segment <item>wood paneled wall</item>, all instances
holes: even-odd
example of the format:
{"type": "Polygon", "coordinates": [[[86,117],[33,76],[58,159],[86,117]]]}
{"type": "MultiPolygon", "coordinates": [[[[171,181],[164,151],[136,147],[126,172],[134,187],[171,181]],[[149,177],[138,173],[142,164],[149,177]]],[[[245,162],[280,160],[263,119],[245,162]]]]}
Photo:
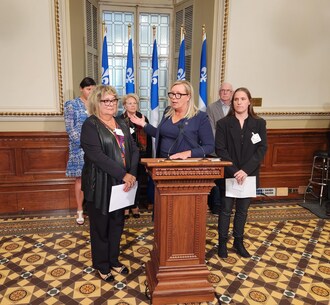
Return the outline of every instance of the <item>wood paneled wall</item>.
{"type": "Polygon", "coordinates": [[[76,207],[74,191],[74,179],[65,177],[66,164],[68,157],[68,141],[66,133],[31,132],[0,133],[0,213],[18,213],[24,211],[67,209],[76,207]]]}
{"type": "MultiPolygon", "coordinates": [[[[51,210],[76,208],[74,189],[74,179],[65,176],[66,165],[68,156],[68,141],[66,133],[42,132],[7,132],[0,134],[0,214],[9,213],[19,213],[23,211],[51,210]]],[[[261,169],[261,187],[286,187],[293,189],[306,186],[310,175],[314,150],[328,150],[328,129],[277,129],[268,131],[268,150],[261,169]]],[[[288,198],[301,198],[302,194],[294,193],[289,194],[288,198]]]]}
{"type": "Polygon", "coordinates": [[[308,180],[310,176],[314,152],[318,150],[328,150],[329,129],[276,129],[274,130],[268,130],[267,134],[268,142],[268,150],[261,169],[261,187],[283,187],[296,188],[300,186],[307,186],[308,180]]]}

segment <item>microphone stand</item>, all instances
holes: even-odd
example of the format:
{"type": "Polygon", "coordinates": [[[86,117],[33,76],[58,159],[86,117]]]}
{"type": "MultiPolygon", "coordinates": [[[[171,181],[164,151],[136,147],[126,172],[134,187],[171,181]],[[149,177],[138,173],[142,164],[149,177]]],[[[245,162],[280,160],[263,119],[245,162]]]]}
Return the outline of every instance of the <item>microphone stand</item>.
{"type": "Polygon", "coordinates": [[[183,136],[187,138],[188,139],[190,143],[196,143],[199,149],[200,148],[202,150],[203,154],[203,159],[202,157],[200,161],[210,161],[209,158],[206,157],[206,154],[204,148],[197,142],[199,141],[195,141],[192,139],[187,135],[183,132],[183,136]]]}
{"type": "Polygon", "coordinates": [[[166,161],[172,161],[172,159],[170,159],[170,153],[173,148],[177,143],[179,139],[181,134],[182,134],[183,130],[183,124],[179,124],[178,127],[179,129],[179,133],[177,137],[171,146],[168,151],[168,155],[166,159],[163,160],[166,161]]]}

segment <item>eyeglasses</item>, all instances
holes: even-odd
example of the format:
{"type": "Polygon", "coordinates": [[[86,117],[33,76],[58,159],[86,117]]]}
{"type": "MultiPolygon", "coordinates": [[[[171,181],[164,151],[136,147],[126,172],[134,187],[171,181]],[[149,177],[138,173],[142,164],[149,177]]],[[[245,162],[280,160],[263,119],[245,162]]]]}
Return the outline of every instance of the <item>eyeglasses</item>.
{"type": "Polygon", "coordinates": [[[227,93],[229,93],[233,91],[229,89],[228,89],[221,89],[220,92],[227,93]]]}
{"type": "Polygon", "coordinates": [[[112,105],[116,105],[118,103],[118,99],[113,99],[111,100],[100,100],[100,102],[104,103],[105,106],[110,106],[112,103],[112,105]]]}
{"type": "Polygon", "coordinates": [[[179,99],[183,96],[188,96],[189,94],[178,93],[168,92],[168,97],[172,99],[172,98],[176,97],[174,98],[179,99]]]}

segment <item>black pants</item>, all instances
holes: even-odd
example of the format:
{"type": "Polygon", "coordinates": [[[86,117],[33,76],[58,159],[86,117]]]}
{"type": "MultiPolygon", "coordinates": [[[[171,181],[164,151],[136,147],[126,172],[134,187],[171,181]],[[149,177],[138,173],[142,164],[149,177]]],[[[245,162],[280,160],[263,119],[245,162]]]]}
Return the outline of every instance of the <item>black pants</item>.
{"type": "Polygon", "coordinates": [[[140,163],[139,162],[138,167],[137,176],[138,186],[136,194],[135,199],[134,205],[128,207],[131,208],[135,208],[139,207],[141,196],[141,186],[143,185],[144,181],[147,181],[148,175],[146,171],[145,166],[140,163]]]}
{"type": "Polygon", "coordinates": [[[218,180],[215,180],[216,185],[212,188],[209,195],[208,196],[208,204],[209,208],[213,214],[219,214],[221,202],[221,196],[219,184],[220,184],[219,178],[218,180]]]}
{"type": "Polygon", "coordinates": [[[122,209],[103,215],[99,209],[96,209],[93,202],[87,202],[90,226],[91,247],[93,268],[99,270],[101,273],[105,274],[109,273],[111,267],[117,267],[121,266],[119,260],[121,235],[122,235],[124,224],[124,209],[122,209]]]}
{"type": "Polygon", "coordinates": [[[234,221],[233,226],[233,237],[238,238],[243,238],[244,234],[244,229],[251,200],[250,198],[236,198],[222,197],[220,208],[220,212],[218,220],[218,226],[219,238],[228,238],[228,234],[230,223],[230,218],[234,203],[235,199],[236,200],[234,221]]]}

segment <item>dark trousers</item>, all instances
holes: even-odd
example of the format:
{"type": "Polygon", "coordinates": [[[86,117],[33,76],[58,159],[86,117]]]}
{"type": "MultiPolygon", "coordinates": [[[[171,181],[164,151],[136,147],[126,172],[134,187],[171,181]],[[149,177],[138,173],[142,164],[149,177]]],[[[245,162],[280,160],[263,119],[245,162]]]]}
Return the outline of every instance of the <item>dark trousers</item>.
{"type": "Polygon", "coordinates": [[[91,247],[93,268],[98,270],[102,273],[105,274],[109,273],[111,267],[119,267],[121,265],[118,259],[120,252],[120,242],[124,224],[124,209],[122,209],[103,215],[99,209],[96,209],[93,202],[87,202],[90,226],[91,247]]]}
{"type": "Polygon", "coordinates": [[[234,218],[233,229],[233,237],[238,238],[243,238],[244,234],[244,229],[251,200],[250,198],[236,198],[222,197],[219,216],[218,221],[218,226],[219,238],[228,238],[228,234],[230,223],[230,218],[234,203],[236,199],[235,209],[236,209],[234,218]]]}
{"type": "Polygon", "coordinates": [[[221,194],[219,185],[221,181],[219,180],[221,179],[218,179],[214,181],[216,185],[212,188],[209,195],[208,196],[208,204],[209,208],[213,214],[219,214],[221,202],[221,194]]]}
{"type": "Polygon", "coordinates": [[[141,195],[141,186],[143,185],[144,181],[146,181],[148,177],[146,171],[145,166],[140,163],[138,165],[137,178],[138,186],[136,194],[135,199],[134,205],[133,205],[128,208],[135,208],[139,207],[141,195]]]}

